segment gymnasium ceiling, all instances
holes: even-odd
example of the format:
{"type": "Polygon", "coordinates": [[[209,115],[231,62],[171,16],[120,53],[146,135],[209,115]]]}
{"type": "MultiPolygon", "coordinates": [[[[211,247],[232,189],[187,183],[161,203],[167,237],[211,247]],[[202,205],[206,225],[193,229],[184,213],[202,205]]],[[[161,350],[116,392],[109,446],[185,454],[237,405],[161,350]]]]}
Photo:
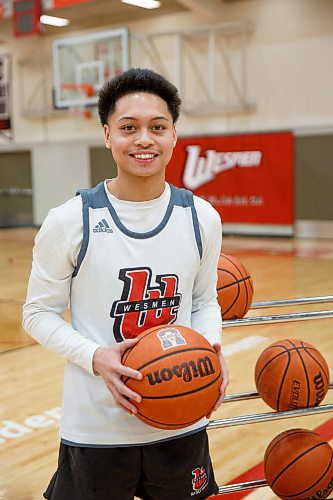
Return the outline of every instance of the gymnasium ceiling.
{"type": "Polygon", "coordinates": [[[160,8],[150,10],[137,7],[122,3],[121,0],[93,0],[86,3],[76,4],[44,13],[70,19],[71,23],[68,29],[73,30],[94,28],[108,24],[121,24],[126,25],[127,22],[182,12],[194,12],[200,15],[204,22],[215,21],[218,19],[224,4],[237,1],[238,0],[160,0],[162,4],[160,8]]]}
{"type": "MultiPolygon", "coordinates": [[[[162,4],[160,8],[148,10],[122,3],[121,0],[91,0],[90,2],[74,4],[61,8],[45,10],[44,14],[52,15],[69,19],[70,23],[68,27],[62,28],[57,28],[49,26],[44,27],[44,34],[49,35],[60,34],[71,31],[90,29],[94,29],[102,26],[119,24],[125,26],[128,22],[137,20],[150,19],[156,16],[160,16],[184,12],[193,12],[200,15],[203,22],[221,21],[221,11],[225,5],[231,2],[236,2],[239,0],[160,0],[162,4]]],[[[9,20],[0,20],[0,31],[2,21],[10,21],[9,20]]]]}

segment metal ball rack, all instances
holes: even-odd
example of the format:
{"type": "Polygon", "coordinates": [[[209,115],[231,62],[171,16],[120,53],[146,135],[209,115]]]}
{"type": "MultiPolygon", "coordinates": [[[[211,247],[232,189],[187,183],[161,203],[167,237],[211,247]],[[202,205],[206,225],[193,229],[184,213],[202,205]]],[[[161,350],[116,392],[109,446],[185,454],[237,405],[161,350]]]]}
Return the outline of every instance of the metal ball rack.
{"type": "MultiPolygon", "coordinates": [[[[327,404],[309,408],[296,409],[278,412],[269,412],[257,414],[245,415],[221,419],[213,420],[208,424],[208,430],[234,426],[250,424],[319,414],[333,412],[333,404],[327,404]]],[[[247,317],[240,319],[223,321],[223,328],[256,325],[309,320],[328,318],[333,318],[333,309],[329,310],[283,314],[247,317]]],[[[293,306],[324,303],[333,302],[333,295],[327,296],[309,297],[281,300],[273,300],[261,302],[252,303],[251,310],[256,309],[286,306],[293,306]]],[[[219,494],[224,494],[254,489],[262,487],[268,486],[266,479],[250,481],[241,483],[228,485],[219,487],[219,494]]],[[[224,400],[224,403],[257,399],[261,396],[256,392],[249,392],[227,395],[224,400]]],[[[333,383],[329,383],[329,389],[333,389],[333,383]]]]}

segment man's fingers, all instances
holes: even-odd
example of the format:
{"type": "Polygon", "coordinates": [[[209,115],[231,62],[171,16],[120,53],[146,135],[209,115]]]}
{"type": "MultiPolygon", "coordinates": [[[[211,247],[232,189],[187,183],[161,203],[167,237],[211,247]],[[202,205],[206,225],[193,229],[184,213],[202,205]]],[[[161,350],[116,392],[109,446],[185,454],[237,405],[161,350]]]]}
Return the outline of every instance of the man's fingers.
{"type": "Polygon", "coordinates": [[[135,339],[127,339],[123,341],[118,344],[120,353],[122,354],[128,349],[132,347],[138,342],[138,338],[133,338],[135,339]]]}
{"type": "Polygon", "coordinates": [[[131,415],[135,415],[137,413],[137,409],[130,401],[125,398],[120,397],[118,402],[118,406],[122,409],[127,413],[131,415]]]}
{"type": "Polygon", "coordinates": [[[219,354],[221,351],[221,344],[217,342],[213,344],[213,347],[216,353],[219,354]]]}
{"type": "Polygon", "coordinates": [[[117,367],[117,372],[118,374],[126,379],[127,378],[133,378],[137,380],[141,380],[143,376],[139,371],[126,366],[120,364],[118,368],[117,367]]]}
{"type": "Polygon", "coordinates": [[[224,398],[224,394],[222,394],[218,399],[209,413],[206,417],[209,418],[211,417],[212,413],[218,409],[222,403],[224,398]]]}
{"type": "Polygon", "coordinates": [[[220,393],[224,395],[225,397],[226,390],[229,384],[229,380],[225,379],[223,379],[222,384],[220,389],[220,393]]]}
{"type": "Polygon", "coordinates": [[[121,394],[119,393],[115,387],[113,387],[111,391],[116,405],[127,413],[131,415],[135,414],[137,413],[137,409],[133,403],[121,394]]]}
{"type": "MultiPolygon", "coordinates": [[[[121,362],[117,368],[117,373],[122,376],[126,378],[127,377],[134,378],[138,380],[142,380],[142,375],[139,371],[123,365],[122,366],[121,362]]],[[[133,339],[128,339],[118,344],[119,346],[119,351],[121,355],[129,348],[133,346],[138,342],[137,338],[133,339]]]]}
{"type": "Polygon", "coordinates": [[[128,387],[128,386],[119,379],[118,379],[114,381],[113,385],[119,394],[120,395],[137,402],[140,403],[142,400],[141,396],[128,387]]]}

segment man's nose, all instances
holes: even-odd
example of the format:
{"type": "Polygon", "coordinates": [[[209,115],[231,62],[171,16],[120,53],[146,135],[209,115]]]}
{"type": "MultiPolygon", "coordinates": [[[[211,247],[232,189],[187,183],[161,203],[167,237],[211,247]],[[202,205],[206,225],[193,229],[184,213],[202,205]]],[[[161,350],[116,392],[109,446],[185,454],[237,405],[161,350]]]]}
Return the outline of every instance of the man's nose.
{"type": "Polygon", "coordinates": [[[148,147],[150,145],[154,144],[154,140],[150,132],[146,129],[141,129],[143,130],[140,130],[139,134],[135,142],[136,145],[140,145],[144,147],[148,147]]]}

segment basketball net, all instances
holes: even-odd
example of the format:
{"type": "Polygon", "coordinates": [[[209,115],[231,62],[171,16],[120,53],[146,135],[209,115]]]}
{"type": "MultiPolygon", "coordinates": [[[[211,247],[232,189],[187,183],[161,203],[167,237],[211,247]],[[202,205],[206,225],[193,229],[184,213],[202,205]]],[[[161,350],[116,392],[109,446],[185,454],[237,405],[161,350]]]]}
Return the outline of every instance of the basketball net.
{"type": "MultiPolygon", "coordinates": [[[[71,90],[86,97],[93,97],[95,94],[95,89],[93,85],[84,83],[80,84],[72,83],[63,83],[62,88],[66,90],[71,90]]],[[[84,119],[88,120],[92,118],[93,114],[91,110],[89,109],[87,105],[72,107],[72,110],[78,111],[82,115],[84,119]]]]}

